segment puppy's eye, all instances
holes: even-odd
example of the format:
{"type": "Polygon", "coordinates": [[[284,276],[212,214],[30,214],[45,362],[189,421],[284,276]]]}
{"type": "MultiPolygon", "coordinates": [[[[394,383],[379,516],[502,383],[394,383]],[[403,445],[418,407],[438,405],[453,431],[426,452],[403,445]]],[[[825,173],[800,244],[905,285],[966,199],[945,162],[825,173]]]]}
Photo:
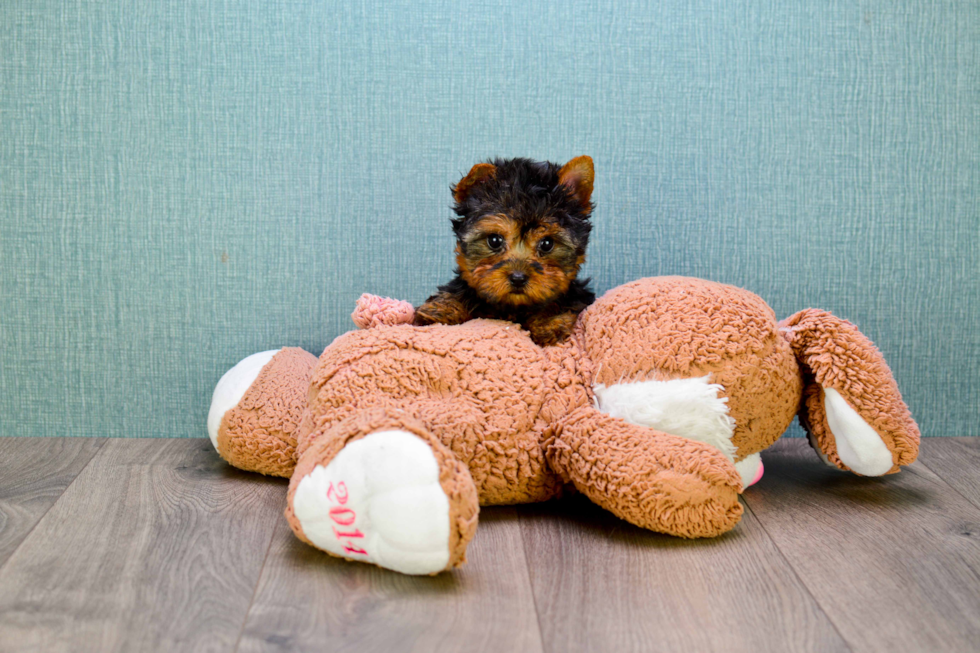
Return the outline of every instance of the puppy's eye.
{"type": "Polygon", "coordinates": [[[553,250],[554,246],[554,240],[550,237],[546,237],[539,240],[538,248],[541,253],[547,253],[553,250]]]}
{"type": "Polygon", "coordinates": [[[502,248],[504,244],[504,238],[498,234],[492,234],[486,237],[487,245],[493,250],[498,250],[502,248]]]}

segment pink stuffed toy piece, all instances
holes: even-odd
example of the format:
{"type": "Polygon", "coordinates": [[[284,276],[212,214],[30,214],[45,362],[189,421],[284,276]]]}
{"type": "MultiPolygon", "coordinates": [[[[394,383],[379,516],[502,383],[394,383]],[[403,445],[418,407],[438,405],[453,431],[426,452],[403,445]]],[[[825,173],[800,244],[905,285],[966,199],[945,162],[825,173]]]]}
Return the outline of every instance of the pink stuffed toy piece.
{"type": "Polygon", "coordinates": [[[571,487],[633,525],[681,537],[714,537],[734,528],[743,512],[737,496],[763,473],[759,453],[777,440],[798,413],[820,458],[827,464],[862,475],[875,476],[896,472],[916,459],[920,434],[879,351],[855,326],[824,311],[807,308],[778,323],[772,311],[757,295],[728,285],[682,277],[646,278],[612,289],[581,314],[570,338],[555,347],[539,348],[518,325],[480,319],[456,326],[413,327],[410,304],[364,295],[352,317],[364,329],[341,335],[317,357],[290,347],[250,356],[226,373],[216,387],[208,420],[209,434],[220,456],[241,469],[290,478],[285,515],[298,538],[331,554],[412,574],[434,574],[461,564],[476,528],[479,506],[545,501],[571,487]]]}

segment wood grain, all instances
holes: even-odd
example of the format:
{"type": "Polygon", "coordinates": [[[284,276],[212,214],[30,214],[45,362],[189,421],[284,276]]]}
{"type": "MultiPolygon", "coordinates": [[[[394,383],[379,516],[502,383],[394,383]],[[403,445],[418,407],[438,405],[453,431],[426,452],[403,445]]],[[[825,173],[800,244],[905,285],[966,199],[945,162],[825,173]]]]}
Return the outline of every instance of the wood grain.
{"type": "Polygon", "coordinates": [[[854,651],[976,651],[980,646],[980,511],[919,462],[894,475],[878,478],[862,478],[821,464],[804,439],[783,440],[763,455],[766,476],[746,494],[746,502],[790,564],[854,651]]]}
{"type": "Polygon", "coordinates": [[[559,502],[520,507],[521,523],[545,647],[547,651],[843,651],[846,646],[751,514],[747,514],[733,532],[712,540],[683,540],[641,530],[619,520],[580,497],[570,497],[559,502]]]}
{"type": "Polygon", "coordinates": [[[70,438],[7,438],[0,438],[0,568],[4,564],[18,546],[104,443],[106,439],[70,438]]]}
{"type": "Polygon", "coordinates": [[[0,639],[4,651],[123,651],[232,650],[237,639],[276,523],[280,523],[286,483],[237,472],[220,460],[207,440],[130,440],[110,440],[42,519],[0,571],[0,639]]]}
{"type": "Polygon", "coordinates": [[[941,438],[931,437],[922,439],[919,459],[923,464],[980,509],[980,437],[941,438]]]}
{"type": "Polygon", "coordinates": [[[979,441],[969,438],[924,440],[919,463],[897,475],[878,479],[858,477],[823,466],[803,440],[783,440],[765,454],[766,475],[742,497],[748,509],[736,531],[714,540],[686,541],[635,529],[577,496],[544,504],[484,510],[466,567],[437,577],[413,577],[331,558],[296,540],[282,516],[285,482],[235,471],[217,458],[207,440],[10,439],[0,439],[0,571],[0,651],[233,651],[329,650],[334,651],[603,651],[656,650],[726,651],[975,651],[980,641],[980,484],[977,479],[979,441]]]}
{"type": "Polygon", "coordinates": [[[459,569],[433,577],[414,577],[331,557],[299,541],[281,519],[241,641],[240,651],[322,650],[327,651],[541,651],[540,637],[516,513],[513,508],[488,508],[481,511],[479,529],[467,552],[469,562],[459,569]]]}

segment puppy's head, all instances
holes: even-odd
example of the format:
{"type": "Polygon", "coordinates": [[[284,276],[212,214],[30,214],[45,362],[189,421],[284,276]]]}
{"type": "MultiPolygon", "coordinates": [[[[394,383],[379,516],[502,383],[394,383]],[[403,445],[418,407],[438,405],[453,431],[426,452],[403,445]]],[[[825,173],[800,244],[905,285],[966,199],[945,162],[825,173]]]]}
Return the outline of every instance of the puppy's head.
{"type": "Polygon", "coordinates": [[[516,307],[546,304],[564,294],[584,261],[591,225],[589,219],[593,206],[590,200],[595,176],[591,157],[579,156],[562,166],[547,162],[536,162],[521,158],[477,164],[453,189],[457,218],[452,221],[457,240],[457,263],[462,277],[486,302],[516,307]]]}

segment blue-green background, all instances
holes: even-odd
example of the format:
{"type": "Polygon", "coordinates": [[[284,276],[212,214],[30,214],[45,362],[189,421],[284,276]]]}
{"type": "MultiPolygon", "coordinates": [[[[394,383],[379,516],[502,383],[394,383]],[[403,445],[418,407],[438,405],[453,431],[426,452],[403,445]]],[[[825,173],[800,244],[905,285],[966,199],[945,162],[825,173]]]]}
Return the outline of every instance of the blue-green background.
{"type": "Polygon", "coordinates": [[[203,436],[211,390],[223,371],[251,352],[296,344],[316,353],[346,329],[355,299],[365,290],[418,302],[451,276],[450,185],[482,157],[521,155],[558,161],[589,153],[597,164],[595,228],[587,271],[600,291],[644,275],[690,274],[744,286],[767,299],[780,317],[809,306],[823,307],[858,324],[882,349],[925,435],[980,435],[980,3],[788,0],[518,2],[205,0],[6,0],[0,12],[0,435],[203,436]]]}

